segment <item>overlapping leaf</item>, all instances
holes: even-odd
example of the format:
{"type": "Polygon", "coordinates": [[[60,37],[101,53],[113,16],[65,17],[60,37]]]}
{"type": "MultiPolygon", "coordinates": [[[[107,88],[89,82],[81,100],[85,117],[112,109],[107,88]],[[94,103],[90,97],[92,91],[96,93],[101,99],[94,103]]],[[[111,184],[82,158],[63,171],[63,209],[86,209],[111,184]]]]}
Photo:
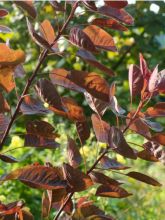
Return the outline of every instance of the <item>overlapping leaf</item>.
{"type": "Polygon", "coordinates": [[[123,134],[119,128],[112,126],[110,132],[110,148],[114,149],[114,151],[120,154],[125,157],[132,159],[136,159],[137,157],[133,149],[129,146],[124,137],[123,134]]]}
{"type": "Polygon", "coordinates": [[[121,187],[112,185],[102,185],[98,187],[96,192],[96,196],[106,197],[119,198],[125,198],[133,194],[127,192],[126,190],[121,187]]]}
{"type": "Polygon", "coordinates": [[[119,1],[121,0],[111,1],[105,0],[105,2],[104,0],[105,4],[114,8],[120,8],[118,9],[126,7],[128,5],[128,1],[126,0],[119,1]]]}
{"type": "Polygon", "coordinates": [[[97,18],[93,20],[92,23],[93,25],[97,25],[97,26],[110,28],[116,30],[123,31],[127,31],[128,29],[124,26],[115,20],[113,19],[97,18]]]}
{"type": "Polygon", "coordinates": [[[78,148],[74,140],[70,138],[68,138],[67,151],[68,159],[69,163],[72,167],[77,168],[80,164],[82,160],[82,158],[78,148]]]}
{"type": "Polygon", "coordinates": [[[83,32],[85,32],[91,40],[96,47],[100,49],[115,51],[117,50],[115,46],[114,40],[113,39],[111,35],[99,27],[95,25],[89,25],[91,26],[87,26],[84,30],[83,28],[83,32]]]}
{"type": "Polygon", "coordinates": [[[100,160],[100,164],[103,169],[109,169],[120,170],[124,170],[129,168],[129,167],[122,164],[117,161],[117,160],[109,158],[108,156],[105,156],[100,160]]]}
{"type": "Polygon", "coordinates": [[[95,134],[98,141],[101,142],[109,144],[110,142],[109,143],[110,139],[109,141],[110,129],[110,125],[106,122],[102,120],[101,119],[100,117],[95,114],[92,114],[91,120],[92,118],[92,123],[95,134]]]}
{"type": "Polygon", "coordinates": [[[158,103],[153,106],[154,107],[149,107],[144,114],[145,114],[145,116],[150,118],[151,116],[151,118],[160,117],[164,117],[165,115],[165,102],[158,102],[158,103]]]}
{"type": "Polygon", "coordinates": [[[69,71],[65,70],[66,69],[58,68],[60,69],[56,69],[52,70],[52,71],[49,75],[51,80],[54,85],[59,85],[64,87],[65,88],[73,90],[80,92],[84,92],[84,89],[80,87],[68,79],[69,71]]]}
{"type": "Polygon", "coordinates": [[[123,9],[112,8],[111,6],[105,5],[107,6],[103,6],[97,10],[102,14],[115,19],[128,25],[133,25],[134,21],[133,17],[129,14],[123,9]]]}
{"type": "Polygon", "coordinates": [[[91,73],[81,71],[77,71],[73,70],[69,76],[69,79],[73,82],[79,86],[83,88],[94,97],[103,100],[101,101],[109,102],[109,86],[107,82],[97,74],[93,72],[91,73]]]}
{"type": "Polygon", "coordinates": [[[25,115],[32,115],[39,114],[43,115],[41,114],[46,114],[50,112],[44,107],[42,102],[39,99],[33,98],[28,95],[26,96],[25,96],[20,108],[21,112],[25,115]]]}
{"type": "Polygon", "coordinates": [[[63,177],[60,168],[48,167],[41,165],[28,165],[30,166],[23,167],[11,172],[8,174],[1,176],[0,181],[17,180],[21,181],[22,182],[30,187],[34,188],[50,190],[54,189],[63,188],[66,186],[66,181],[63,180],[63,177]]]}
{"type": "Polygon", "coordinates": [[[92,52],[97,52],[97,51],[95,47],[94,43],[86,33],[80,29],[76,27],[73,27],[70,32],[69,39],[71,43],[81,48],[88,50],[92,52]]]}
{"type": "MultiPolygon", "coordinates": [[[[8,204],[6,206],[5,204],[1,204],[0,213],[0,217],[6,216],[14,214],[19,213],[24,205],[24,203],[21,199],[20,201],[16,201],[8,204]]],[[[8,219],[6,218],[8,217],[4,218],[2,219],[8,219]]]]}
{"type": "Polygon", "coordinates": [[[87,139],[89,138],[90,134],[90,128],[87,122],[88,121],[79,122],[78,120],[76,123],[77,134],[78,133],[80,139],[82,144],[84,144],[87,139]]]}
{"type": "Polygon", "coordinates": [[[64,179],[66,179],[69,187],[68,190],[69,191],[79,192],[85,190],[90,187],[90,186],[94,184],[93,183],[90,177],[84,173],[82,172],[78,169],[77,168],[75,169],[68,164],[64,164],[63,167],[64,179]]]}
{"type": "Polygon", "coordinates": [[[31,17],[35,19],[37,15],[37,13],[32,0],[25,0],[23,1],[14,1],[15,3],[28,13],[31,17]]]}
{"type": "Polygon", "coordinates": [[[54,131],[54,127],[50,124],[47,122],[43,121],[39,121],[35,120],[37,121],[32,121],[28,122],[27,126],[26,127],[27,133],[25,136],[25,141],[24,145],[27,146],[38,147],[52,149],[58,147],[59,147],[59,145],[56,141],[55,143],[55,137],[56,139],[57,135],[54,131]]]}

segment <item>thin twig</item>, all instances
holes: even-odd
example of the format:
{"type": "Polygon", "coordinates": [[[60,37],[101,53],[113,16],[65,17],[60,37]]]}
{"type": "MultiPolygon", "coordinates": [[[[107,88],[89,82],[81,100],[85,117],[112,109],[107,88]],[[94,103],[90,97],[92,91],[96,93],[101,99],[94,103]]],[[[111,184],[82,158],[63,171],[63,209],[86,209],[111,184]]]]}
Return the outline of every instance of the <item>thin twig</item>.
{"type": "MultiPolygon", "coordinates": [[[[2,149],[7,137],[12,126],[19,112],[21,104],[22,104],[24,97],[28,92],[29,89],[33,81],[37,75],[38,72],[41,66],[48,54],[48,49],[46,49],[42,51],[39,57],[39,60],[37,65],[32,75],[28,80],[20,98],[18,102],[14,113],[9,123],[7,128],[4,133],[0,146],[0,150],[2,149]]],[[[74,13],[78,5],[78,1],[77,3],[76,1],[72,8],[71,12],[63,26],[59,31],[57,36],[56,37],[54,41],[51,45],[52,47],[56,42],[61,36],[63,32],[64,32],[70,21],[74,15],[74,13]]]]}

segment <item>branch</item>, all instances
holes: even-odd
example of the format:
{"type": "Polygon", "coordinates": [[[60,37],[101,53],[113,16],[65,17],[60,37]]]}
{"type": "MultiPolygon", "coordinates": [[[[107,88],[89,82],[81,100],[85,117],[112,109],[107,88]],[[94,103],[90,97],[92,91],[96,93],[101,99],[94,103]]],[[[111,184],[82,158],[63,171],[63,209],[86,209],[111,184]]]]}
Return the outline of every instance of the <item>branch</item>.
{"type": "MultiPolygon", "coordinates": [[[[66,206],[67,204],[74,194],[74,192],[73,192],[69,194],[68,193],[68,197],[66,197],[66,199],[60,208],[57,214],[54,219],[54,220],[58,220],[58,218],[66,206]]],[[[95,168],[99,162],[108,151],[109,150],[105,149],[98,159],[97,159],[90,169],[87,171],[87,174],[91,173],[95,168]]]]}
{"type": "MultiPolygon", "coordinates": [[[[33,81],[37,75],[38,72],[42,64],[46,58],[48,54],[48,49],[46,49],[42,51],[39,57],[39,61],[32,75],[28,80],[20,98],[18,102],[14,113],[9,123],[7,128],[4,133],[0,146],[0,150],[2,149],[7,137],[14,122],[19,112],[21,104],[22,104],[24,97],[28,92],[29,89],[33,81]]],[[[75,2],[72,8],[71,12],[63,26],[59,32],[51,46],[53,46],[60,37],[67,27],[71,19],[73,18],[74,14],[75,11],[78,5],[78,2],[75,2]]]]}

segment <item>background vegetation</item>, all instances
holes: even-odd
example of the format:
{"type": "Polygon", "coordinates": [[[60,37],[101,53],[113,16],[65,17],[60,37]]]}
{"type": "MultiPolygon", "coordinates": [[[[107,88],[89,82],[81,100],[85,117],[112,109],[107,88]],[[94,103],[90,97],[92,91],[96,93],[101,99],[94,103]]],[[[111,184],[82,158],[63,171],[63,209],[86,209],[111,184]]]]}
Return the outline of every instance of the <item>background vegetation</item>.
{"type": "MultiPolygon", "coordinates": [[[[127,10],[135,17],[135,23],[133,27],[129,27],[129,31],[123,33],[107,29],[114,37],[119,52],[102,52],[97,55],[97,59],[116,72],[117,76],[107,80],[110,82],[116,80],[117,88],[117,97],[120,104],[124,109],[129,109],[128,65],[134,63],[138,64],[139,52],[143,53],[152,69],[158,62],[161,69],[165,68],[165,5],[164,1],[158,1],[154,2],[148,1],[139,1],[135,4],[130,4],[127,10]]],[[[125,199],[113,199],[97,198],[93,197],[101,208],[105,209],[107,213],[112,213],[120,220],[157,220],[164,219],[165,213],[164,205],[165,203],[165,188],[154,188],[139,182],[129,179],[128,188],[134,195],[125,199]]],[[[23,116],[18,118],[11,131],[11,134],[6,143],[9,147],[2,149],[5,151],[19,147],[23,147],[8,153],[21,160],[21,165],[33,163],[37,161],[43,163],[47,160],[57,166],[67,159],[65,155],[67,136],[75,137],[76,133],[74,126],[69,124],[67,120],[53,114],[49,114],[47,121],[52,122],[57,131],[62,135],[58,138],[61,146],[58,150],[38,150],[31,148],[24,147],[23,133],[25,132],[24,122],[32,116],[23,116]]],[[[9,11],[9,15],[0,22],[0,23],[5,24],[11,28],[13,32],[9,34],[0,34],[0,42],[4,42],[10,40],[10,45],[14,48],[20,48],[26,52],[26,61],[24,65],[26,75],[22,78],[16,79],[17,89],[17,93],[20,94],[28,77],[32,72],[37,61],[40,50],[32,41],[28,33],[24,14],[10,2],[0,2],[0,7],[2,6],[9,11]]],[[[40,212],[42,191],[31,189],[19,182],[15,181],[11,181],[3,184],[0,188],[0,201],[8,203],[20,198],[25,200],[34,215],[36,219],[40,219],[40,212]]],[[[49,57],[43,65],[39,76],[48,75],[51,69],[62,67],[67,69],[86,70],[90,71],[91,67],[71,54],[76,48],[69,46],[65,41],[61,41],[61,47],[67,48],[67,54],[63,57],[49,57]]],[[[161,164],[148,162],[138,159],[135,161],[125,160],[122,156],[117,156],[118,160],[128,165],[131,163],[136,171],[141,171],[157,178],[163,185],[165,178],[165,168],[161,164]]],[[[35,2],[38,13],[38,23],[49,18],[56,31],[58,27],[53,9],[47,2],[35,2]]],[[[84,149],[88,161],[88,155],[94,159],[97,153],[96,140],[92,134],[84,149]]],[[[85,102],[83,96],[74,92],[59,88],[59,92],[64,95],[70,95],[75,98],[79,103],[83,103],[86,115],[89,116],[91,111],[85,102]]],[[[0,175],[10,170],[21,166],[16,164],[12,165],[0,161],[0,175]]],[[[145,140],[137,135],[129,133],[126,138],[131,142],[142,144],[145,140]]],[[[14,107],[17,101],[14,91],[6,97],[10,104],[14,107]]],[[[82,23],[87,23],[90,12],[86,12],[84,15],[73,20],[77,23],[80,18],[82,23]]],[[[106,120],[113,124],[115,119],[113,113],[108,111],[105,116],[106,120]]],[[[165,101],[165,97],[160,95],[159,100],[152,101],[165,101]]],[[[59,23],[63,18],[62,13],[59,17],[59,23]]],[[[80,9],[77,13],[84,13],[80,9]]],[[[90,191],[91,198],[94,193],[90,191]]],[[[92,67],[92,71],[96,70],[92,67]]],[[[92,164],[92,160],[90,159],[90,163],[92,164]]],[[[134,102],[135,107],[136,107],[136,102],[134,102]]],[[[31,93],[34,92],[32,88],[31,93]]]]}

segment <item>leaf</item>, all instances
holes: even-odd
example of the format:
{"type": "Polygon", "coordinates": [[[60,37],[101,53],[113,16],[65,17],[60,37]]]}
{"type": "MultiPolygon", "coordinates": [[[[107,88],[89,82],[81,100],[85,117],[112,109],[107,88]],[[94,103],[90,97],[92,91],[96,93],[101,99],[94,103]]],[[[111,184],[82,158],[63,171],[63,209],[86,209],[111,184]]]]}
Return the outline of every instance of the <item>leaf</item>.
{"type": "Polygon", "coordinates": [[[141,94],[141,90],[143,89],[143,76],[140,69],[137,65],[132,64],[131,66],[130,64],[129,71],[129,84],[131,99],[132,101],[132,97],[133,98],[137,95],[141,94]]]}
{"type": "Polygon", "coordinates": [[[100,160],[100,164],[103,169],[109,169],[120,170],[124,170],[129,168],[131,167],[128,167],[120,163],[114,159],[110,159],[109,157],[105,156],[100,160]]]}
{"type": "Polygon", "coordinates": [[[79,50],[76,55],[81,58],[88,63],[93,66],[99,69],[104,72],[109,76],[114,76],[114,72],[109,68],[108,68],[96,60],[96,59],[93,55],[93,54],[85,50],[79,50]]]}
{"type": "Polygon", "coordinates": [[[24,10],[34,19],[36,18],[37,14],[35,7],[34,9],[33,1],[31,0],[25,0],[27,1],[23,0],[25,1],[14,1],[15,3],[16,4],[22,8],[24,10]]]}
{"type": "Polygon", "coordinates": [[[5,115],[4,114],[0,114],[0,142],[3,137],[3,135],[8,126],[9,122],[9,118],[5,115]]]}
{"type": "Polygon", "coordinates": [[[106,197],[119,198],[125,198],[132,195],[132,194],[129,193],[124,189],[118,186],[110,185],[102,185],[98,187],[96,192],[96,196],[106,197]]]}
{"type": "MultiPolygon", "coordinates": [[[[47,19],[43,21],[40,26],[40,31],[45,40],[48,41],[49,44],[51,45],[54,41],[56,36],[55,35],[54,29],[53,28],[49,20],[47,20],[47,19]]],[[[54,45],[55,49],[57,46],[58,45],[54,45]]]]}
{"type": "Polygon", "coordinates": [[[110,95],[110,104],[109,105],[114,114],[121,116],[126,112],[124,109],[119,106],[116,96],[112,96],[112,98],[110,95]]]}
{"type": "Polygon", "coordinates": [[[158,122],[154,122],[147,119],[143,119],[144,123],[148,125],[151,129],[157,132],[160,132],[164,130],[163,126],[159,123],[158,122]]]}
{"type": "Polygon", "coordinates": [[[1,87],[8,93],[12,91],[15,87],[15,83],[13,78],[14,72],[14,71],[13,67],[2,67],[4,68],[0,68],[0,87],[1,87]]]}
{"type": "MultiPolygon", "coordinates": [[[[137,133],[147,138],[150,138],[151,136],[151,135],[148,125],[144,123],[143,119],[144,115],[141,113],[139,113],[139,114],[135,120],[133,121],[129,127],[130,130],[132,130],[137,133]]],[[[127,116],[129,118],[131,118],[134,114],[134,112],[130,112],[127,116]]],[[[128,125],[130,120],[131,119],[126,119],[126,124],[128,125]]]]}
{"type": "Polygon", "coordinates": [[[63,179],[61,171],[59,168],[52,167],[48,167],[41,165],[29,165],[11,172],[11,173],[1,176],[0,181],[5,181],[12,180],[16,179],[22,182],[30,187],[39,189],[54,190],[52,189],[64,188],[66,185],[66,181],[64,180],[63,179]]]}
{"type": "Polygon", "coordinates": [[[165,102],[160,102],[156,103],[153,107],[149,107],[144,114],[145,114],[145,117],[151,118],[160,117],[164,117],[165,115],[165,102]]]}
{"type": "Polygon", "coordinates": [[[0,43],[0,52],[1,50],[0,57],[0,70],[1,68],[1,67],[5,67],[10,69],[12,65],[12,67],[14,67],[19,64],[24,62],[25,60],[25,55],[23,51],[19,49],[17,50],[10,49],[6,44],[2,43],[0,43]]]}
{"type": "Polygon", "coordinates": [[[128,25],[133,25],[134,21],[133,17],[123,9],[112,8],[112,7],[105,5],[107,6],[103,6],[98,9],[98,11],[102,14],[115,19],[115,20],[119,21],[128,25]]]}
{"type": "Polygon", "coordinates": [[[97,74],[93,72],[91,73],[80,71],[72,70],[70,75],[68,76],[70,80],[79,86],[83,88],[94,97],[106,102],[109,102],[109,90],[110,88],[107,82],[97,74]]]}
{"type": "Polygon", "coordinates": [[[82,122],[78,122],[77,120],[76,125],[77,132],[81,141],[82,144],[82,146],[89,137],[90,135],[90,129],[88,124],[87,121],[82,122]]]}
{"type": "Polygon", "coordinates": [[[109,140],[110,126],[108,123],[100,119],[98,115],[94,114],[92,114],[91,118],[93,127],[96,137],[99,142],[101,142],[109,144],[109,140]]]}
{"type": "Polygon", "coordinates": [[[117,186],[121,184],[117,181],[109,177],[102,173],[93,171],[89,174],[93,182],[96,183],[108,185],[117,185],[117,186]]]}
{"type": "Polygon", "coordinates": [[[97,18],[95,18],[92,22],[91,24],[96,25],[101,27],[105,27],[110,28],[116,30],[123,31],[127,31],[128,29],[124,26],[115,20],[113,19],[97,18]]]}
{"type": "Polygon", "coordinates": [[[109,106],[109,103],[105,102],[102,101],[98,99],[93,97],[92,95],[87,92],[85,92],[84,95],[87,102],[91,109],[96,113],[101,116],[103,116],[109,106]]]}
{"type": "Polygon", "coordinates": [[[56,141],[55,143],[55,137],[56,139],[57,135],[54,131],[54,127],[50,124],[47,122],[43,121],[39,121],[35,120],[36,121],[29,121],[26,127],[27,133],[25,136],[25,142],[24,144],[25,146],[38,147],[50,149],[54,149],[58,147],[59,147],[59,145],[56,141]]]}
{"type": "Polygon", "coordinates": [[[87,216],[86,220],[113,220],[115,219],[110,216],[102,215],[92,215],[88,217],[87,216]]]}
{"type": "Polygon", "coordinates": [[[0,18],[4,17],[8,15],[8,11],[5,9],[0,9],[0,18]]]}
{"type": "Polygon", "coordinates": [[[8,27],[3,25],[2,25],[0,25],[0,33],[9,33],[13,31],[8,27]]]}
{"type": "Polygon", "coordinates": [[[65,11],[65,9],[62,4],[61,4],[57,1],[53,0],[49,0],[50,5],[51,4],[55,11],[56,13],[56,11],[63,12],[65,11]]]}
{"type": "Polygon", "coordinates": [[[25,96],[20,108],[21,112],[25,115],[31,115],[42,114],[40,115],[44,114],[48,114],[49,112],[43,105],[43,104],[39,99],[33,98],[28,95],[25,96]]]}
{"type": "Polygon", "coordinates": [[[120,154],[125,157],[132,159],[136,159],[137,157],[134,151],[127,143],[123,135],[123,134],[119,128],[112,126],[110,130],[110,146],[108,146],[116,152],[120,154]]]}
{"type": "Polygon", "coordinates": [[[97,8],[94,1],[91,1],[87,0],[89,1],[84,0],[82,1],[85,6],[89,9],[93,11],[97,11],[97,8]]]}
{"type": "Polygon", "coordinates": [[[61,98],[58,93],[55,87],[51,82],[52,81],[50,81],[46,79],[41,79],[37,82],[36,89],[38,93],[43,99],[46,102],[53,107],[60,111],[64,111],[64,109],[61,98]]]}
{"type": "Polygon", "coordinates": [[[72,167],[76,168],[81,164],[82,158],[78,148],[74,140],[70,138],[68,138],[67,150],[67,154],[69,163],[72,167]]]}
{"type": "Polygon", "coordinates": [[[84,92],[84,89],[78,86],[74,83],[68,79],[69,71],[66,70],[61,68],[56,69],[52,70],[52,71],[49,75],[50,78],[52,83],[55,85],[58,85],[63,87],[69,89],[80,92],[84,92]]]}
{"type": "MultiPolygon", "coordinates": [[[[32,214],[28,211],[21,209],[21,211],[23,216],[23,220],[34,220],[34,218],[32,214]]],[[[15,213],[13,214],[4,216],[3,220],[11,220],[15,219],[15,213]]]]}
{"type": "MultiPolygon", "coordinates": [[[[68,218],[68,215],[71,215],[73,210],[73,203],[71,199],[67,202],[67,203],[63,210],[63,211],[68,214],[67,216],[68,218]]],[[[62,205],[63,205],[63,201],[62,200],[56,203],[53,203],[52,205],[52,209],[53,208],[57,210],[59,210],[62,205]]],[[[65,216],[63,220],[67,220],[65,216]]],[[[69,217],[68,220],[70,220],[69,217]]],[[[61,220],[61,217],[60,218],[61,220]]]]}
{"type": "Polygon", "coordinates": [[[88,50],[92,52],[97,52],[97,51],[94,44],[90,38],[85,32],[80,29],[76,27],[73,27],[70,31],[69,38],[70,42],[75,45],[79,47],[80,48],[82,48],[88,50]]]}
{"type": "Polygon", "coordinates": [[[7,163],[14,163],[19,162],[17,159],[12,156],[3,154],[0,154],[0,160],[1,160],[7,163]]]}
{"type": "Polygon", "coordinates": [[[114,1],[109,1],[105,0],[104,2],[106,3],[104,4],[115,8],[123,8],[127,6],[128,4],[127,0],[121,0],[123,1],[118,0],[114,1]]]}
{"type": "Polygon", "coordinates": [[[42,213],[41,214],[42,218],[46,218],[50,216],[49,215],[51,207],[51,200],[50,202],[49,197],[47,193],[48,192],[43,192],[42,199],[42,213]]]}
{"type": "Polygon", "coordinates": [[[154,155],[153,153],[148,150],[144,149],[146,150],[143,150],[137,153],[137,156],[142,159],[145,160],[155,162],[159,161],[158,160],[154,155]]]}
{"type": "Polygon", "coordinates": [[[148,88],[149,92],[153,93],[153,92],[161,90],[159,91],[163,90],[161,91],[165,90],[164,86],[165,84],[165,69],[164,71],[160,71],[159,73],[158,69],[158,64],[153,71],[149,79],[148,88]]]}
{"type": "Polygon", "coordinates": [[[68,164],[64,164],[63,167],[64,179],[66,179],[69,187],[67,191],[74,192],[72,191],[77,192],[83,191],[90,187],[92,185],[93,185],[91,178],[89,176],[82,172],[78,169],[77,168],[75,169],[68,164]]]}
{"type": "Polygon", "coordinates": [[[7,102],[6,99],[5,100],[2,94],[3,93],[0,93],[0,113],[9,112],[10,111],[10,107],[7,102]]]}
{"type": "Polygon", "coordinates": [[[91,26],[87,26],[84,30],[83,28],[83,32],[85,32],[90,39],[97,48],[106,50],[117,51],[117,49],[116,49],[114,41],[111,35],[99,27],[95,25],[89,25],[91,26]]]}
{"type": "Polygon", "coordinates": [[[161,184],[159,182],[152,178],[144,174],[137,172],[130,172],[126,174],[128,176],[142,182],[146,183],[150,185],[157,186],[161,186],[161,184]]]}
{"type": "Polygon", "coordinates": [[[148,67],[147,63],[142,54],[141,53],[139,54],[140,64],[141,73],[142,73],[144,79],[148,80],[150,78],[151,72],[148,67]]]}
{"type": "Polygon", "coordinates": [[[7,204],[8,205],[2,204],[1,205],[0,217],[7,216],[13,214],[14,214],[20,211],[24,205],[24,203],[21,199],[20,201],[17,201],[7,204]]]}
{"type": "Polygon", "coordinates": [[[36,32],[34,28],[28,19],[27,17],[27,25],[29,33],[33,41],[38,45],[43,48],[45,48],[53,52],[56,52],[56,49],[53,49],[53,46],[52,48],[47,40],[46,40],[36,32]]]}
{"type": "Polygon", "coordinates": [[[155,134],[152,138],[152,140],[157,142],[162,145],[165,145],[165,133],[158,133],[160,134],[155,134]]]}

